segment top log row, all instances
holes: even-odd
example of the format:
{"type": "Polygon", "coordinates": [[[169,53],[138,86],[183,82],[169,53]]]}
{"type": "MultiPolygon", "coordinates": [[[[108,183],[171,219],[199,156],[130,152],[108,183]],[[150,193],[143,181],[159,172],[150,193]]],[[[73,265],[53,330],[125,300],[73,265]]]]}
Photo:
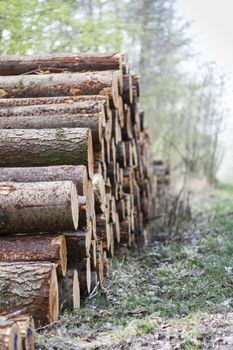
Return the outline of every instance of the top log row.
{"type": "Polygon", "coordinates": [[[34,56],[0,56],[0,75],[10,75],[33,74],[45,72],[56,73],[60,73],[65,71],[74,72],[99,71],[110,70],[123,70],[123,59],[122,54],[117,53],[115,54],[104,54],[100,55],[84,54],[50,54],[34,56]]]}

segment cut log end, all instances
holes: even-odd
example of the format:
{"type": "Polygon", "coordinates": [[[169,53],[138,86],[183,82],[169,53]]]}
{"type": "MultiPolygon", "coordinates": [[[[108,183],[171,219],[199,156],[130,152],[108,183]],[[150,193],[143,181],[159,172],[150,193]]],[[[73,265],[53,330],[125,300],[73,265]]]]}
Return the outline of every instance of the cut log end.
{"type": "Polygon", "coordinates": [[[60,250],[60,257],[61,271],[63,276],[65,276],[67,271],[67,253],[66,240],[64,236],[60,236],[59,239],[60,237],[60,243],[61,241],[60,245],[61,249],[60,250]]]}
{"type": "Polygon", "coordinates": [[[78,226],[79,218],[79,208],[78,197],[76,187],[72,182],[71,189],[71,206],[73,221],[74,225],[74,229],[77,230],[78,226]]]}
{"type": "Polygon", "coordinates": [[[89,130],[88,137],[88,174],[90,179],[92,179],[93,178],[94,166],[93,148],[93,144],[91,130],[89,130]]]}
{"type": "Polygon", "coordinates": [[[16,323],[4,319],[1,321],[0,319],[0,349],[3,350],[13,350],[17,349],[18,350],[22,350],[22,342],[19,328],[16,323]]]}
{"type": "Polygon", "coordinates": [[[80,309],[80,289],[78,275],[77,270],[74,270],[73,281],[73,307],[74,311],[76,309],[80,309]]]}
{"type": "Polygon", "coordinates": [[[51,323],[56,321],[58,319],[59,311],[59,303],[58,288],[58,284],[56,270],[55,268],[52,270],[50,283],[49,300],[49,317],[48,317],[51,323]]]}

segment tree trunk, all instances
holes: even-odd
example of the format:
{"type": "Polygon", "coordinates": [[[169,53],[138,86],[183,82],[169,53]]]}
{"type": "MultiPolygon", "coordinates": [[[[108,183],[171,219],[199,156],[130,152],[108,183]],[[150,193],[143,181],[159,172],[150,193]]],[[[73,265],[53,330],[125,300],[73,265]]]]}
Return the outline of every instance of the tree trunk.
{"type": "Polygon", "coordinates": [[[103,136],[102,119],[101,114],[97,113],[95,114],[52,114],[48,116],[47,115],[17,116],[4,117],[0,117],[0,129],[49,129],[72,128],[88,128],[92,131],[93,144],[93,148],[95,152],[99,152],[101,148],[101,141],[103,136]]]}
{"type": "Polygon", "coordinates": [[[79,165],[85,165],[88,169],[89,176],[92,177],[93,171],[93,152],[91,130],[84,128],[62,128],[58,129],[47,129],[39,130],[33,129],[29,130],[25,129],[19,130],[0,130],[0,167],[14,167],[62,165],[66,164],[79,165]]]}
{"type": "Polygon", "coordinates": [[[5,319],[5,318],[0,317],[0,349],[3,350],[23,350],[22,347],[22,341],[19,328],[17,324],[14,321],[5,319]]]}
{"type": "Polygon", "coordinates": [[[80,307],[80,291],[78,275],[77,270],[73,269],[68,269],[66,276],[60,279],[59,282],[59,299],[61,309],[68,308],[71,310],[79,309],[80,307]]]}
{"type": "Polygon", "coordinates": [[[56,265],[52,263],[44,263],[38,262],[34,263],[24,262],[25,263],[16,262],[12,263],[0,262],[0,278],[1,282],[0,286],[1,304],[0,311],[12,312],[18,310],[25,309],[25,312],[31,314],[35,320],[39,322],[42,325],[56,321],[58,318],[59,308],[58,287],[56,271],[56,265]]]}
{"type": "Polygon", "coordinates": [[[73,96],[82,95],[104,95],[109,97],[116,108],[117,106],[119,91],[119,86],[122,82],[122,74],[118,71],[105,71],[101,72],[72,73],[50,74],[32,75],[12,76],[0,76],[0,94],[2,98],[33,97],[73,96]]]}
{"type": "Polygon", "coordinates": [[[69,181],[65,181],[63,182],[48,182],[26,183],[0,183],[0,234],[7,234],[34,232],[51,232],[76,230],[78,226],[78,198],[75,185],[69,181]]]}
{"type": "Polygon", "coordinates": [[[47,72],[60,73],[65,71],[78,72],[94,71],[115,70],[122,70],[122,55],[118,53],[116,54],[104,54],[100,55],[86,54],[57,54],[51,54],[36,56],[2,56],[0,60],[0,75],[17,75],[26,73],[31,74],[38,72],[47,72]]]}
{"type": "Polygon", "coordinates": [[[76,186],[77,191],[78,195],[87,196],[87,174],[86,167],[82,165],[78,166],[68,165],[64,165],[62,166],[58,166],[36,167],[29,167],[7,168],[1,168],[0,173],[0,182],[9,182],[7,181],[16,182],[40,182],[63,181],[72,181],[76,186]]]}
{"type": "Polygon", "coordinates": [[[66,276],[67,264],[67,256],[66,241],[64,235],[28,235],[26,236],[18,235],[16,236],[5,236],[1,237],[0,242],[0,261],[13,262],[18,261],[22,262],[29,261],[49,261],[55,263],[57,266],[57,271],[59,275],[66,276]]]}

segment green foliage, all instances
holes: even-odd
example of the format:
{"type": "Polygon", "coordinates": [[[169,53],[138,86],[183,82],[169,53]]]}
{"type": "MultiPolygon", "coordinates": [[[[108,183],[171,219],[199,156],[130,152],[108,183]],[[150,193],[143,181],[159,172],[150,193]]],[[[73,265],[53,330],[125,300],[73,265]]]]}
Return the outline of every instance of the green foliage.
{"type": "Polygon", "coordinates": [[[126,53],[135,71],[141,73],[142,81],[142,100],[152,135],[153,149],[156,157],[160,156],[171,161],[172,167],[181,171],[186,170],[192,173],[202,173],[213,183],[222,157],[222,153],[219,143],[219,136],[226,111],[221,101],[224,94],[225,78],[213,63],[202,64],[192,49],[190,40],[187,34],[188,23],[177,17],[175,0],[125,0],[119,1],[107,0],[0,0],[0,54],[37,54],[47,52],[107,52],[122,51],[126,53]],[[192,66],[192,75],[186,66],[192,66]]]}

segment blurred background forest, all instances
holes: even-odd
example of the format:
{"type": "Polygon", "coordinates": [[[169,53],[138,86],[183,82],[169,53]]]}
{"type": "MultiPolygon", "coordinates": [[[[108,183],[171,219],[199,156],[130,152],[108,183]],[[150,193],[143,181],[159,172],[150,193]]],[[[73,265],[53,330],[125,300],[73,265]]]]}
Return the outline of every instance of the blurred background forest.
{"type": "Polygon", "coordinates": [[[147,123],[152,135],[153,151],[156,157],[162,157],[170,161],[173,169],[183,172],[204,176],[212,182],[216,181],[216,174],[222,158],[223,150],[219,141],[225,118],[228,112],[223,103],[223,98],[225,91],[226,77],[213,62],[203,62],[192,48],[192,41],[188,34],[188,24],[177,15],[176,0],[41,0],[0,0],[0,54],[33,54],[61,52],[112,52],[123,51],[127,56],[133,70],[141,75],[143,108],[147,116],[147,123]]]}

